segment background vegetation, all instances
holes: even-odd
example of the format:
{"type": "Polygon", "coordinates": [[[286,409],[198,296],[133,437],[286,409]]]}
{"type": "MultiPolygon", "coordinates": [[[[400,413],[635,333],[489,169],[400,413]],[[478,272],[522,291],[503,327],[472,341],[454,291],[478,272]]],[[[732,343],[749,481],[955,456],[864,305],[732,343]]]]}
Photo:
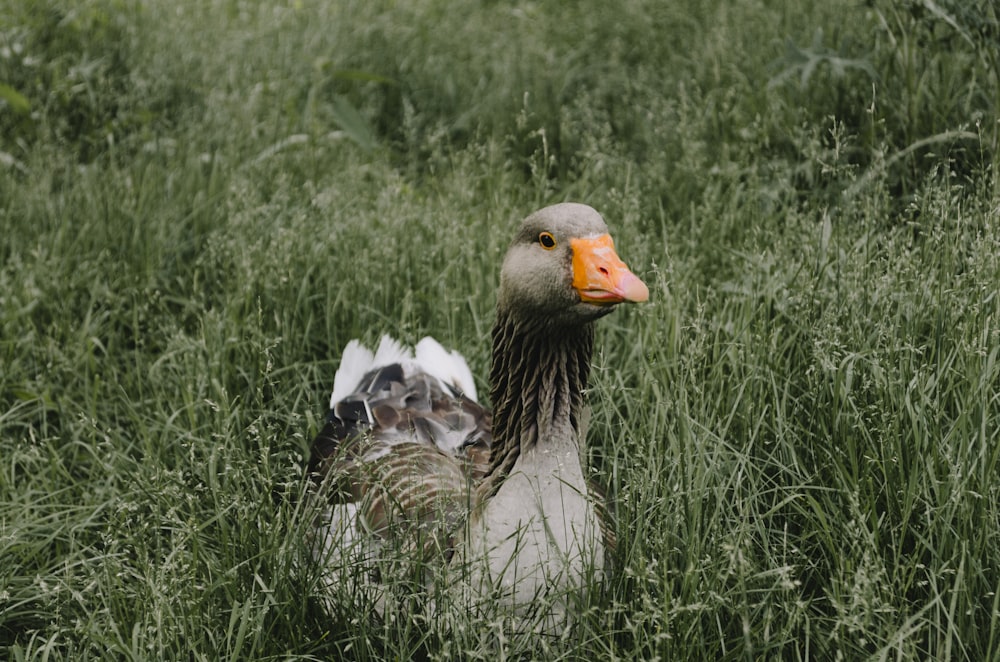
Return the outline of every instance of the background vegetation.
{"type": "Polygon", "coordinates": [[[445,2],[441,0],[141,3],[136,0],[0,2],[0,655],[10,659],[506,658],[987,660],[1000,658],[1000,187],[999,9],[993,0],[838,0],[821,4],[746,0],[445,2]],[[430,333],[466,354],[476,375],[486,376],[496,270],[514,223],[537,206],[568,199],[587,202],[606,214],[624,258],[651,284],[652,304],[617,313],[601,325],[593,386],[592,463],[609,481],[618,512],[618,570],[590,613],[562,640],[511,639],[502,651],[476,649],[474,634],[441,636],[417,621],[383,621],[354,610],[322,587],[304,541],[311,515],[301,497],[303,456],[322,416],[340,349],[352,336],[372,341],[387,330],[410,342],[430,333]]]}

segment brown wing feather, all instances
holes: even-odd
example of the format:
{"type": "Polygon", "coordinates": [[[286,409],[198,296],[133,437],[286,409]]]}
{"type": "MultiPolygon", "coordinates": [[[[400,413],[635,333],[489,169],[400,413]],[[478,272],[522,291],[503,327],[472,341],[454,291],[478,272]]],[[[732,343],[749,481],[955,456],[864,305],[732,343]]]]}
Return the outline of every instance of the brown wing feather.
{"type": "Polygon", "coordinates": [[[470,508],[471,491],[468,474],[460,463],[432,445],[413,443],[402,443],[393,447],[392,451],[361,465],[362,480],[358,484],[359,521],[367,530],[383,538],[392,538],[412,549],[421,549],[424,559],[441,554],[450,558],[455,542],[454,537],[460,529],[470,508]]]}

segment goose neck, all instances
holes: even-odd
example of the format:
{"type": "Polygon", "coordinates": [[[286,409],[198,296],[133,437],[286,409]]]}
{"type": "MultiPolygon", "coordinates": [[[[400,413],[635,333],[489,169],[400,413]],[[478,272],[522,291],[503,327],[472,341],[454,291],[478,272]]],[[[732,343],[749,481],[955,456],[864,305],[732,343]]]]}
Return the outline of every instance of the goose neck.
{"type": "Polygon", "coordinates": [[[486,496],[491,496],[522,455],[534,450],[566,450],[569,445],[578,453],[580,425],[593,345],[593,327],[591,323],[565,328],[554,327],[545,320],[532,324],[521,321],[500,311],[493,332],[493,360],[491,374],[491,398],[493,406],[493,447],[490,466],[486,479],[486,496]]]}

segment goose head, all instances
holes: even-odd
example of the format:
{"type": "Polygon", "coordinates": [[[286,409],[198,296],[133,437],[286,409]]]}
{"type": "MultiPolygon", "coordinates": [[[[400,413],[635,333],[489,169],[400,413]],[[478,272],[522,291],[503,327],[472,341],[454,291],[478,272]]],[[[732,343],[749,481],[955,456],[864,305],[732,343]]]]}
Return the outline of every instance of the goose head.
{"type": "Polygon", "coordinates": [[[541,320],[554,326],[576,325],[592,321],[609,313],[620,303],[637,303],[647,301],[649,294],[647,286],[631,272],[615,251],[606,223],[597,211],[586,205],[575,203],[561,203],[541,209],[527,217],[522,223],[507,253],[502,266],[498,296],[498,308],[524,322],[541,320]]]}

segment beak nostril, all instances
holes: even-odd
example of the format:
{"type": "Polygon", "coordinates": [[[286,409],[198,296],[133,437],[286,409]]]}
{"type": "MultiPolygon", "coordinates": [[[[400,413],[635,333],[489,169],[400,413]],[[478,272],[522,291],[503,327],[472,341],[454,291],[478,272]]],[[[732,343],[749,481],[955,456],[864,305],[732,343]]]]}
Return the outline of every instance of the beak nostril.
{"type": "Polygon", "coordinates": [[[599,270],[602,274],[606,276],[609,275],[609,271],[605,266],[604,268],[603,266],[599,268],[599,270]]]}

